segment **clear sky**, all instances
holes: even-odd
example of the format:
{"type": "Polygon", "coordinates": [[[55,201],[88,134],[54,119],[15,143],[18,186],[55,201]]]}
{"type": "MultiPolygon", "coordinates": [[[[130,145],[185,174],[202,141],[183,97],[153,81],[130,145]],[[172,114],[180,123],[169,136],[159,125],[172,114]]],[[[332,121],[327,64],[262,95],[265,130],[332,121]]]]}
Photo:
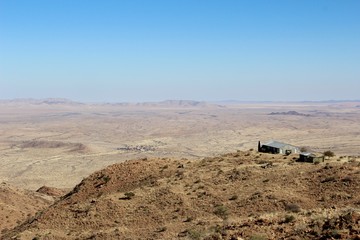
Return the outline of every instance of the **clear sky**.
{"type": "Polygon", "coordinates": [[[249,101],[276,100],[321,100],[360,99],[360,0],[354,0],[202,0],[4,0],[0,0],[0,99],[62,97],[74,100],[91,102],[158,101],[167,99],[220,100],[232,99],[249,101]]]}

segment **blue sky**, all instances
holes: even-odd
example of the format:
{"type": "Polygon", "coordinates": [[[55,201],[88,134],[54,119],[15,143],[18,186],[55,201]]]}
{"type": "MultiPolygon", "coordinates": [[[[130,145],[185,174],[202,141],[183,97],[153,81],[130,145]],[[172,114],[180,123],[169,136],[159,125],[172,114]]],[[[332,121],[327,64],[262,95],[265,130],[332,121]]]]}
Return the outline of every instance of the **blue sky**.
{"type": "Polygon", "coordinates": [[[360,0],[285,0],[250,0],[246,1],[234,0],[113,0],[96,1],[92,0],[0,0],[0,99],[61,97],[88,102],[160,101],[166,99],[221,100],[233,99],[250,101],[277,100],[283,101],[345,99],[360,99],[360,0]]]}

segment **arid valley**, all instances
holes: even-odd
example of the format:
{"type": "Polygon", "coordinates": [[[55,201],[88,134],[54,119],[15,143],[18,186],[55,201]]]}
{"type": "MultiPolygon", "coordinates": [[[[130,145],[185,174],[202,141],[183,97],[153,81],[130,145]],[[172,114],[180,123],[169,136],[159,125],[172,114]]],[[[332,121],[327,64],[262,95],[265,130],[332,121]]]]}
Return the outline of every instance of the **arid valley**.
{"type": "MultiPolygon", "coordinates": [[[[360,195],[358,191],[360,150],[360,102],[269,102],[255,103],[227,102],[213,103],[190,101],[168,101],[152,103],[87,104],[58,99],[34,100],[22,100],[0,101],[0,182],[3,182],[0,189],[0,224],[4,239],[118,239],[175,239],[180,238],[201,239],[218,234],[216,239],[252,239],[258,231],[262,232],[267,239],[289,239],[290,229],[308,229],[311,220],[304,220],[309,211],[320,216],[322,209],[330,216],[343,217],[336,209],[360,206],[360,195]],[[294,162],[295,157],[256,153],[258,141],[266,141],[272,139],[289,143],[318,152],[333,151],[336,156],[318,165],[294,162]],[[303,209],[295,212],[294,228],[288,227],[275,234],[275,227],[266,226],[266,221],[278,221],[286,215],[283,210],[295,203],[303,209]],[[250,219],[265,221],[261,227],[241,232],[239,226],[250,219]],[[225,225],[220,207],[213,217],[207,214],[212,206],[222,206],[228,202],[229,213],[225,225]],[[323,188],[316,183],[333,174],[335,185],[323,188]],[[141,205],[153,214],[142,221],[140,212],[134,213],[141,205]],[[339,192],[339,196],[318,202],[322,195],[334,190],[339,192]],[[135,193],[135,198],[126,201],[117,200],[126,192],[135,193]],[[112,211],[121,212],[126,219],[113,221],[112,211]],[[345,182],[352,188],[347,192],[339,186],[345,182]],[[270,162],[276,167],[267,170],[261,166],[270,162]],[[244,175],[244,183],[237,182],[237,174],[244,175]],[[115,200],[127,206],[110,206],[115,200]],[[173,211],[182,213],[181,217],[170,216],[173,211]],[[51,222],[51,215],[63,230],[51,222]],[[72,210],[76,212],[76,219],[69,217],[72,210]],[[35,222],[30,220],[40,209],[35,222]],[[45,191],[34,192],[45,185],[45,191]],[[226,226],[230,226],[227,233],[222,234],[226,226]],[[146,225],[143,230],[134,229],[142,225],[146,225]],[[99,179],[106,179],[94,188],[99,179]],[[341,182],[348,175],[351,180],[341,182]],[[10,230],[19,224],[23,224],[15,230],[10,230]],[[194,202],[192,195],[201,200],[194,202]],[[101,215],[101,210],[111,215],[101,215]],[[332,168],[321,170],[330,164],[332,168]],[[313,171],[325,171],[322,175],[313,171]],[[180,204],[187,205],[182,211],[180,204]],[[90,204],[99,205],[91,209],[90,204]],[[83,211],[69,208],[88,209],[83,211]],[[199,184],[197,189],[190,189],[199,184]],[[214,229],[207,228],[212,224],[214,229]]],[[[299,234],[300,239],[312,239],[311,235],[299,234]]],[[[339,228],[341,237],[354,236],[349,231],[343,234],[339,228]]]]}

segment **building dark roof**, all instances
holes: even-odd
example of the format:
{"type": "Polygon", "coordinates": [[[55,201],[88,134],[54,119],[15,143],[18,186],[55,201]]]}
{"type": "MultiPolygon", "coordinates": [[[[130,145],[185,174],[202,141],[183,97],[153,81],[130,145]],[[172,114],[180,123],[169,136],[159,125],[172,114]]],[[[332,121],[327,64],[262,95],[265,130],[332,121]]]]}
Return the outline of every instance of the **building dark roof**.
{"type": "Polygon", "coordinates": [[[314,157],[323,157],[323,154],[319,153],[306,152],[302,152],[299,154],[307,157],[311,156],[314,157]]]}
{"type": "Polygon", "coordinates": [[[300,154],[306,156],[308,156],[315,155],[309,152],[301,152],[300,154]]]}
{"type": "Polygon", "coordinates": [[[295,146],[288,144],[272,140],[272,141],[267,142],[269,143],[261,144],[263,145],[270,146],[268,147],[280,148],[287,146],[295,147],[295,146]]]}

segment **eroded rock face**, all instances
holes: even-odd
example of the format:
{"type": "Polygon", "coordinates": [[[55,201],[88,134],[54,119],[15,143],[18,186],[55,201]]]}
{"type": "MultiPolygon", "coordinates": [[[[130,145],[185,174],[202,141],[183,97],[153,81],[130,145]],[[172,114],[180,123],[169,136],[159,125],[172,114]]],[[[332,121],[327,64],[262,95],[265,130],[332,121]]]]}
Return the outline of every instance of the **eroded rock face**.
{"type": "Polygon", "coordinates": [[[36,192],[49,196],[54,197],[55,199],[59,198],[67,193],[67,191],[62,189],[55,188],[46,186],[43,186],[36,190],[36,192]]]}

